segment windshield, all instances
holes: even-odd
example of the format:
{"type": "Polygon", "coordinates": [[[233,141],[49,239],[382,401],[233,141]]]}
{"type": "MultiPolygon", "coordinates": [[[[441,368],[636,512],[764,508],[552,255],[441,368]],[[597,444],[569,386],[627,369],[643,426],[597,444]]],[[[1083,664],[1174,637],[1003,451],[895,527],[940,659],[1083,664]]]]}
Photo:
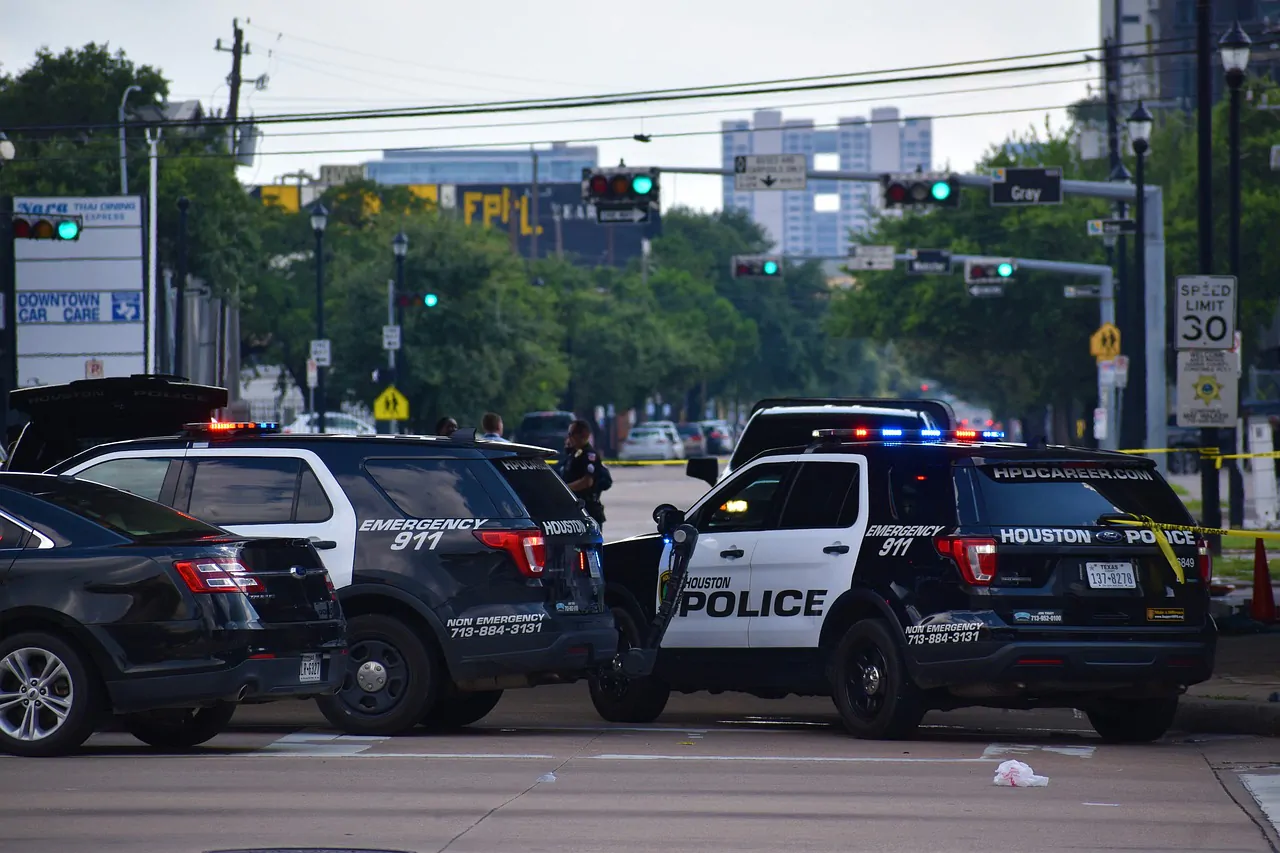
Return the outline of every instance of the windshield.
{"type": "Polygon", "coordinates": [[[230,535],[222,529],[198,520],[167,506],[150,501],[130,493],[87,481],[41,478],[30,483],[7,481],[5,485],[28,493],[136,541],[155,540],[180,540],[220,538],[230,535]]]}
{"type": "Polygon", "coordinates": [[[1092,463],[1032,462],[1027,464],[996,465],[979,467],[975,476],[978,523],[1015,526],[1095,526],[1101,514],[1128,513],[1148,516],[1157,521],[1176,524],[1193,524],[1192,517],[1168,484],[1153,469],[1092,463]]]}
{"type": "Polygon", "coordinates": [[[814,429],[871,428],[896,427],[906,429],[922,429],[928,426],[917,416],[905,413],[892,415],[832,412],[814,413],[786,413],[756,416],[741,436],[731,459],[730,467],[737,468],[764,451],[785,447],[801,447],[812,443],[814,429]]]}

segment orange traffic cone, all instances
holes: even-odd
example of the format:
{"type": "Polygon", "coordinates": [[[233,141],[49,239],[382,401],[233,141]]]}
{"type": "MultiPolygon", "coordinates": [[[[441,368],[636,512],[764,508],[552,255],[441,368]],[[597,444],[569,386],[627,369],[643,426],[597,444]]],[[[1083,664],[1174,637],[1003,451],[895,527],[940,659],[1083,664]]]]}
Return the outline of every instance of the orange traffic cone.
{"type": "Polygon", "coordinates": [[[1271,579],[1263,540],[1258,538],[1255,545],[1255,558],[1251,615],[1254,620],[1265,624],[1269,624],[1275,621],[1276,611],[1271,579]]]}

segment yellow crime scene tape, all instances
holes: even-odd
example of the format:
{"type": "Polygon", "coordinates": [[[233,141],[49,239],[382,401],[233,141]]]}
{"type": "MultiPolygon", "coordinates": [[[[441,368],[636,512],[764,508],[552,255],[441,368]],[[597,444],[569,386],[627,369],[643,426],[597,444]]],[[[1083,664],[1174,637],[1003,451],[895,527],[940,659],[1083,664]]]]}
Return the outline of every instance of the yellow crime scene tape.
{"type": "Polygon", "coordinates": [[[624,467],[659,466],[684,465],[687,460],[614,460],[606,459],[605,464],[609,466],[624,467]]]}
{"type": "Polygon", "coordinates": [[[1181,565],[1163,531],[1184,531],[1206,536],[1227,536],[1232,535],[1260,539],[1280,540],[1280,531],[1260,531],[1226,528],[1213,528],[1196,525],[1182,525],[1158,522],[1147,516],[1136,515],[1132,518],[1109,518],[1106,523],[1113,524],[1142,527],[1153,531],[1158,546],[1165,557],[1180,583],[1185,583],[1185,575],[1181,565]]]}

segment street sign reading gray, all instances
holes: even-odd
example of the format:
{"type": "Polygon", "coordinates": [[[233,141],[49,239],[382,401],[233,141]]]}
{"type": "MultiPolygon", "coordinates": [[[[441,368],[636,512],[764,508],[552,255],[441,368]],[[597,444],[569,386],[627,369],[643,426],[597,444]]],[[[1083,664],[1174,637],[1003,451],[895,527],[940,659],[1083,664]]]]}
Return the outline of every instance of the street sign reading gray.
{"type": "Polygon", "coordinates": [[[790,190],[804,190],[807,185],[808,162],[806,154],[775,154],[771,155],[741,155],[735,157],[734,165],[735,191],[790,190]]]}
{"type": "Polygon", "coordinates": [[[1174,307],[1176,320],[1175,350],[1229,350],[1234,346],[1237,282],[1235,276],[1178,276],[1175,283],[1174,307]]]}
{"type": "Polygon", "coordinates": [[[909,249],[908,253],[907,272],[912,275],[947,274],[951,273],[951,255],[950,251],[931,249],[909,249]]]}
{"type": "Polygon", "coordinates": [[[1003,285],[995,284],[976,284],[968,287],[969,294],[974,297],[999,297],[1004,295],[1004,289],[1003,285]]]}
{"type": "Polygon", "coordinates": [[[849,250],[849,267],[853,269],[866,270],[893,270],[895,266],[895,247],[882,245],[850,245],[849,250]]]}
{"type": "Polygon", "coordinates": [[[1087,235],[1092,236],[1111,236],[1136,233],[1136,221],[1129,219],[1095,219],[1087,221],[1087,235]]]}
{"type": "Polygon", "coordinates": [[[1028,168],[1005,167],[993,169],[990,202],[994,206],[1025,206],[1061,204],[1063,199],[1062,188],[1062,169],[1058,167],[1044,167],[1028,168]]]}
{"type": "Polygon", "coordinates": [[[1066,285],[1063,289],[1063,295],[1067,298],[1101,298],[1101,285],[1066,285]]]}
{"type": "Polygon", "coordinates": [[[648,222],[650,218],[650,212],[648,208],[641,209],[635,208],[610,208],[597,206],[597,224],[643,224],[648,222]]]}

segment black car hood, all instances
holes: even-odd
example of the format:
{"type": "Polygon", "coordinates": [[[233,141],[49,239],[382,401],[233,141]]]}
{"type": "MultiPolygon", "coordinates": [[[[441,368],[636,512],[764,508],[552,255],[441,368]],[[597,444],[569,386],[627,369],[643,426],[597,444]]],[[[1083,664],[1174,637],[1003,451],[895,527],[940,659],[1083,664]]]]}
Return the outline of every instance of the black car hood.
{"type": "Polygon", "coordinates": [[[28,421],[11,455],[7,470],[42,471],[91,446],[108,442],[177,434],[185,424],[211,420],[216,411],[227,406],[229,397],[228,389],[151,376],[135,376],[76,381],[65,384],[22,388],[10,392],[10,408],[25,415],[28,421]]]}

